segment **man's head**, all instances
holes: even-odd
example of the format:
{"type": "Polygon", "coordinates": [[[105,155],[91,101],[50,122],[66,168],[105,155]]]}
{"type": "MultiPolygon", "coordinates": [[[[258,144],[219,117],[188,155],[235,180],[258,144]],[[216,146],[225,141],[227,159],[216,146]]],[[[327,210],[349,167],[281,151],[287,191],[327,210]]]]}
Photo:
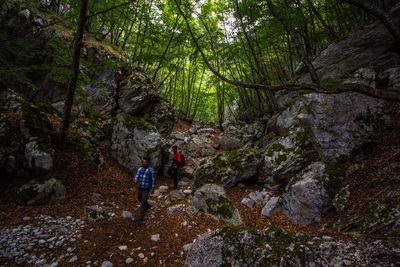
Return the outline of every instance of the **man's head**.
{"type": "Polygon", "coordinates": [[[177,151],[177,146],[175,145],[173,146],[172,147],[172,151],[175,152],[177,151]]]}
{"type": "Polygon", "coordinates": [[[150,162],[150,158],[148,157],[143,157],[142,161],[142,165],[145,167],[149,166],[150,162]]]}

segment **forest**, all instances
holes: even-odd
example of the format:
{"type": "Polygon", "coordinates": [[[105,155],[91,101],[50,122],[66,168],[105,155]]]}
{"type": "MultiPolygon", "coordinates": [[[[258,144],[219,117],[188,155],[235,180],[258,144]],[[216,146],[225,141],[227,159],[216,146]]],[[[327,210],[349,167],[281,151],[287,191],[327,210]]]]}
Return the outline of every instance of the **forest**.
{"type": "Polygon", "coordinates": [[[0,0],[0,192],[0,266],[103,266],[183,266],[187,267],[254,266],[399,266],[400,257],[400,0],[0,0]]]}
{"type": "MultiPolygon", "coordinates": [[[[87,18],[84,28],[84,33],[91,34],[100,40],[106,41],[125,53],[130,63],[140,66],[155,83],[160,94],[182,113],[186,119],[222,124],[226,119],[236,116],[240,121],[247,121],[251,118],[277,113],[277,105],[271,89],[264,89],[273,86],[295,83],[305,69],[313,73],[312,82],[317,84],[321,83],[311,63],[314,58],[331,43],[345,37],[377,20],[385,21],[390,25],[387,14],[396,2],[387,0],[373,1],[348,1],[338,0],[330,1],[298,0],[266,1],[249,0],[241,1],[156,1],[121,1],[88,1],[87,6],[87,18]],[[265,85],[250,89],[234,83],[265,85]]],[[[43,2],[63,19],[54,21],[51,24],[66,24],[73,27],[78,23],[81,1],[64,1],[51,0],[43,2]]],[[[333,80],[323,80],[322,82],[331,85],[340,82],[333,80]]],[[[394,27],[393,38],[399,38],[399,32],[394,27]]],[[[26,1],[27,5],[37,5],[32,1],[26,1]]],[[[7,1],[3,0],[3,5],[7,5],[7,1]]]]}

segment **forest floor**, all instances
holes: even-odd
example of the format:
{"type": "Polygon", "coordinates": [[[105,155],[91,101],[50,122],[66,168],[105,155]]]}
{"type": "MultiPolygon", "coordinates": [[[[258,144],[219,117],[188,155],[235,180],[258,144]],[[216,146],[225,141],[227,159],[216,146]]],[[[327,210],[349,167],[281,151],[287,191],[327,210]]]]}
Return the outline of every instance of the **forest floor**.
{"type": "MultiPolygon", "coordinates": [[[[138,226],[136,222],[122,217],[122,211],[130,211],[136,216],[139,206],[136,196],[137,190],[136,186],[130,179],[131,174],[112,159],[109,152],[109,143],[101,147],[105,162],[101,170],[86,160],[83,153],[72,146],[57,151],[55,157],[55,170],[52,175],[63,182],[67,191],[66,198],[62,203],[44,206],[26,206],[19,203],[16,197],[16,188],[27,180],[15,178],[8,186],[2,186],[0,198],[0,229],[27,224],[23,217],[35,218],[40,215],[47,215],[55,218],[68,216],[85,221],[86,225],[83,230],[81,238],[72,244],[67,244],[63,247],[51,250],[47,248],[39,247],[35,248],[36,254],[46,253],[51,256],[57,257],[65,253],[66,246],[76,248],[75,253],[78,257],[78,261],[69,264],[69,256],[65,257],[58,262],[62,266],[83,266],[87,261],[96,262],[99,267],[103,261],[108,260],[116,266],[125,266],[127,257],[133,258],[133,266],[182,266],[185,260],[185,254],[182,249],[185,244],[192,243],[198,236],[210,230],[220,229],[229,225],[205,214],[199,214],[194,217],[190,217],[184,212],[174,215],[168,215],[166,211],[168,207],[178,204],[187,205],[191,197],[190,195],[179,201],[170,202],[166,199],[168,194],[162,194],[160,198],[150,197],[152,207],[147,214],[144,225],[138,226]],[[94,192],[100,194],[100,201],[107,211],[116,215],[100,220],[91,220],[84,214],[84,207],[93,205],[92,196],[94,192]],[[160,241],[151,241],[151,235],[160,234],[160,241]],[[127,250],[121,250],[117,247],[127,245],[127,250]]],[[[245,227],[262,229],[271,224],[276,224],[288,230],[321,236],[326,235],[341,239],[355,239],[355,236],[336,232],[332,227],[339,217],[333,210],[324,215],[320,223],[307,226],[301,226],[293,224],[280,213],[271,219],[261,218],[262,205],[256,205],[251,208],[246,207],[240,203],[243,197],[247,197],[250,192],[261,190],[259,187],[247,185],[244,187],[235,187],[227,190],[228,195],[240,212],[245,227]]],[[[392,144],[398,140],[394,138],[392,130],[391,135],[385,134],[386,138],[380,138],[381,142],[371,159],[377,162],[394,165],[400,152],[400,147],[392,144]]],[[[156,186],[165,185],[172,189],[172,180],[165,177],[158,177],[156,186]]],[[[363,178],[362,184],[367,184],[368,179],[376,179],[375,170],[370,170],[363,178]]],[[[359,193],[357,202],[352,198],[354,208],[362,203],[366,197],[359,193]]],[[[180,186],[179,190],[190,189],[191,184],[185,186],[180,186]]],[[[187,129],[186,125],[181,125],[178,130],[187,129]]],[[[10,267],[14,263],[5,263],[10,267]]],[[[395,131],[398,138],[399,132],[395,131]]],[[[364,190],[364,186],[359,189],[364,190]]]]}

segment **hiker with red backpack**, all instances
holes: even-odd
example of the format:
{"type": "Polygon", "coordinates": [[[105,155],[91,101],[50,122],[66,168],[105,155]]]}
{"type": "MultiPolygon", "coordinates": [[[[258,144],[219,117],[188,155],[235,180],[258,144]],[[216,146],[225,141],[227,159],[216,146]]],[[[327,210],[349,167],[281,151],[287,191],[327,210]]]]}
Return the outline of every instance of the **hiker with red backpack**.
{"type": "Polygon", "coordinates": [[[174,145],[173,147],[172,145],[172,150],[173,154],[171,166],[170,167],[168,173],[173,179],[174,183],[174,189],[177,189],[178,186],[179,172],[182,167],[184,167],[186,161],[184,155],[178,149],[176,145],[174,145]]]}

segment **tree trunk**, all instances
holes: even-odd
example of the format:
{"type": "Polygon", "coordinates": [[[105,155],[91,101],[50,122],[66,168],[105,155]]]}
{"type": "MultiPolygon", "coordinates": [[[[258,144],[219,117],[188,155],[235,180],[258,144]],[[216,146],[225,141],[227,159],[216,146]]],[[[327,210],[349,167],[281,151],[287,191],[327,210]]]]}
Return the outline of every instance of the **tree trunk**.
{"type": "Polygon", "coordinates": [[[80,57],[84,31],[85,21],[86,21],[87,13],[88,0],[81,0],[81,4],[80,13],[75,41],[74,50],[72,61],[72,73],[68,83],[67,94],[64,107],[64,111],[62,119],[61,136],[61,144],[64,144],[67,137],[70,123],[71,112],[75,93],[78,76],[79,73],[80,57]]]}

